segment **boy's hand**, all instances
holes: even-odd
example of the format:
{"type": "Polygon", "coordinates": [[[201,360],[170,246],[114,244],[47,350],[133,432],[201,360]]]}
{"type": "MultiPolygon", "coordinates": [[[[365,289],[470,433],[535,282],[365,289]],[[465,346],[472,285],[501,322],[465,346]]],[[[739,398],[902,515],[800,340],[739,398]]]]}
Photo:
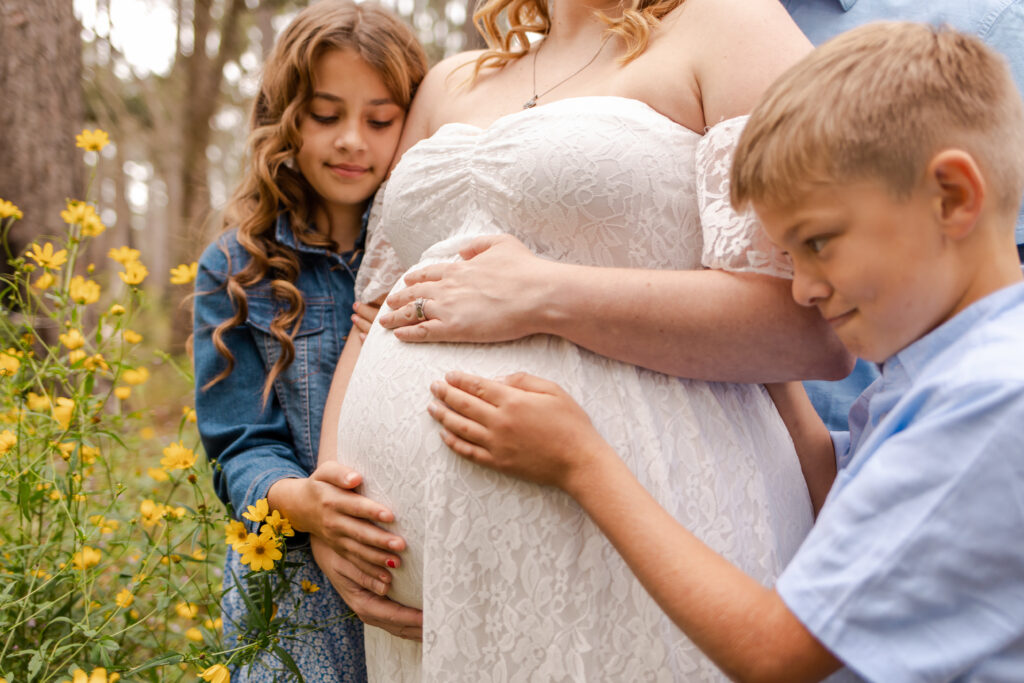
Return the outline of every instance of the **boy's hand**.
{"type": "Polygon", "coordinates": [[[430,390],[440,400],[428,406],[428,412],[443,426],[442,439],[456,453],[474,462],[520,478],[565,489],[571,486],[574,478],[593,454],[601,452],[604,442],[581,407],[555,383],[523,373],[508,376],[501,382],[459,372],[449,372],[443,381],[435,381],[430,390]]]}

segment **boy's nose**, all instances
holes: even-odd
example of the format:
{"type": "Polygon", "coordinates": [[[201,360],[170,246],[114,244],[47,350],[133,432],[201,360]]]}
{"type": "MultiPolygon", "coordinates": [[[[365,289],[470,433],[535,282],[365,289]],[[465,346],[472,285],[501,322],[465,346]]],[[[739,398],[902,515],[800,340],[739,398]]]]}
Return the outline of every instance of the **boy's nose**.
{"type": "Polygon", "coordinates": [[[816,305],[830,296],[832,290],[825,281],[816,275],[801,268],[796,268],[792,284],[792,296],[798,304],[809,307],[816,305]]]}

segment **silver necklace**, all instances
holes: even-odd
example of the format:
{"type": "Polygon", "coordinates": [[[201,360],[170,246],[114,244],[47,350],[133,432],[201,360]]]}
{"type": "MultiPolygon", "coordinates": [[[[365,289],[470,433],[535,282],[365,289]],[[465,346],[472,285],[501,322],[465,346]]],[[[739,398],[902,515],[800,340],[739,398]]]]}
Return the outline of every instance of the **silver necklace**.
{"type": "Polygon", "coordinates": [[[546,95],[558,87],[579,74],[592,64],[597,58],[601,52],[606,41],[602,40],[597,51],[583,66],[543,92],[538,94],[536,87],[536,64],[539,53],[546,39],[539,46],[534,54],[533,67],[533,86],[532,90],[533,94],[531,98],[523,104],[523,110],[535,107],[539,98],[546,95]]]}

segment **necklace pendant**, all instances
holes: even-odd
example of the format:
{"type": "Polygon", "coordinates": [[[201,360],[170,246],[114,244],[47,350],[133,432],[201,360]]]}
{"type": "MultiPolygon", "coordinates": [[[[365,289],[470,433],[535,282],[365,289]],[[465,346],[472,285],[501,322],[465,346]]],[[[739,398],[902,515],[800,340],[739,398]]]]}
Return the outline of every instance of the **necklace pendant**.
{"type": "Polygon", "coordinates": [[[537,102],[537,95],[535,95],[528,100],[528,101],[523,104],[523,110],[535,107],[537,102]]]}

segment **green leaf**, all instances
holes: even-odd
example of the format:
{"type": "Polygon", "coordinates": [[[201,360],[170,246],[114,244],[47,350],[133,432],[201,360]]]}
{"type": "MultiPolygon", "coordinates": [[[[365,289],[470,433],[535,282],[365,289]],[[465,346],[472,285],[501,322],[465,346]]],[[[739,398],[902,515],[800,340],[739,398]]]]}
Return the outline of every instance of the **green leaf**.
{"type": "Polygon", "coordinates": [[[274,653],[286,667],[295,677],[299,683],[304,683],[304,679],[294,660],[288,652],[279,646],[275,646],[271,649],[274,653]]]}
{"type": "Polygon", "coordinates": [[[125,678],[129,679],[136,674],[158,667],[180,663],[184,658],[179,654],[173,653],[167,654],[148,660],[138,667],[125,673],[125,678]]]}

